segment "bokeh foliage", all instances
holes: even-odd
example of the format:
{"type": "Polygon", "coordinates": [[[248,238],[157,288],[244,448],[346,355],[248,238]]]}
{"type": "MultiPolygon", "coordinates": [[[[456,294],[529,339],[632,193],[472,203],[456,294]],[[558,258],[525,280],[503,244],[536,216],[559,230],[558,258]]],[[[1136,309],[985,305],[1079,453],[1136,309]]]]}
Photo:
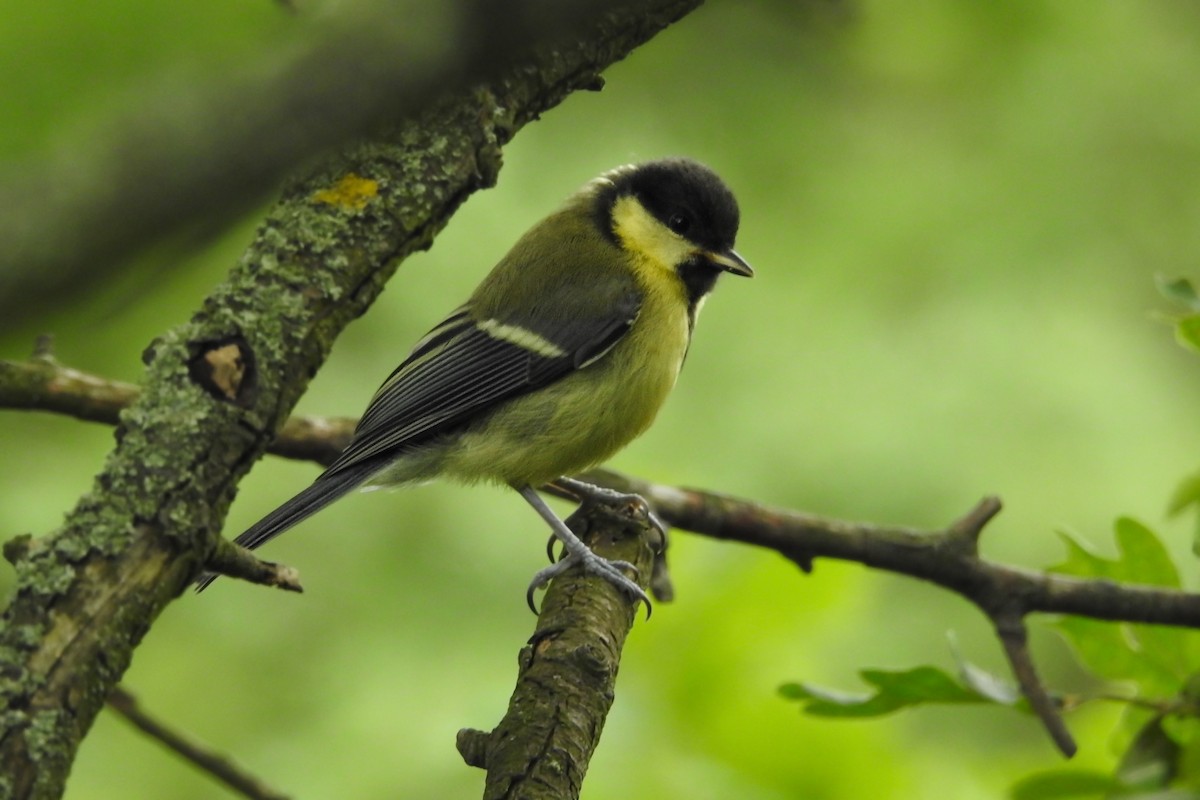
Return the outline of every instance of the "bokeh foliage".
{"type": "MultiPolygon", "coordinates": [[[[1193,586],[1188,523],[1164,519],[1173,487],[1196,468],[1198,366],[1157,318],[1156,275],[1195,275],[1200,226],[1200,9],[1179,0],[986,4],[947,0],[908,4],[877,1],[853,4],[711,3],[610,71],[604,92],[574,97],[510,144],[498,188],[473,198],[428,253],[407,262],[373,310],[346,332],[300,408],[307,413],[355,415],[413,340],[465,295],[517,234],[582,182],[617,163],[678,152],[710,162],[737,191],[744,210],[739,249],[759,270],[753,282],[725,281],[707,306],[680,385],[655,428],[612,465],[655,480],[702,486],[830,515],[939,528],[988,492],[1002,495],[1007,509],[983,537],[987,556],[1035,568],[1064,560],[1060,528],[1112,558],[1112,520],[1130,514],[1157,531],[1193,586]]],[[[471,797],[482,781],[452,750],[459,726],[490,727],[504,711],[517,649],[532,628],[521,590],[541,561],[543,531],[517,498],[499,490],[437,486],[350,498],[273,545],[269,555],[300,567],[308,592],[299,598],[232,583],[178,602],[145,639],[126,682],[152,710],[221,747],[299,797],[471,797]]],[[[1058,766],[1054,751],[1031,718],[975,706],[920,709],[865,723],[803,717],[775,692],[788,679],[847,687],[861,668],[956,667],[944,634],[954,630],[965,658],[1001,675],[1005,667],[984,621],[965,605],[916,583],[824,561],[806,578],[779,558],[677,534],[671,558],[679,597],[631,635],[614,706],[584,797],[792,798],[998,798],[1021,776],[1058,766]]],[[[20,159],[79,130],[79,120],[123,106],[141,83],[172,71],[196,80],[287,38],[295,21],[268,0],[192,4],[115,0],[102,4],[0,0],[0,158],[20,159]]],[[[188,257],[145,255],[103,292],[70,306],[48,303],[37,325],[0,339],[0,358],[23,358],[37,332],[54,331],[62,361],[120,379],[138,379],[141,351],[157,333],[187,316],[247,242],[252,216],[188,257]]],[[[111,442],[111,431],[45,415],[0,413],[0,536],[49,531],[87,486],[111,442]]],[[[82,748],[67,797],[216,797],[221,791],[106,714],[82,748]]],[[[266,459],[243,484],[227,526],[235,534],[313,477],[316,467],[266,459]]],[[[1076,769],[1113,772],[1121,708],[1090,703],[1068,719],[1082,746],[1076,769]]],[[[1034,631],[1035,656],[1055,687],[1098,688],[1049,624],[1034,631]]]]}

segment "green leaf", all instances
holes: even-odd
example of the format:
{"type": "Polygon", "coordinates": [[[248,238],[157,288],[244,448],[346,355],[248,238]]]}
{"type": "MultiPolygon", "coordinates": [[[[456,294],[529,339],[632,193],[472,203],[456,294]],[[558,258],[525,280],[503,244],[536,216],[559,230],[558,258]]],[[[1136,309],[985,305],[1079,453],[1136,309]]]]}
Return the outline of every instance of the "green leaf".
{"type": "Polygon", "coordinates": [[[886,699],[869,693],[858,693],[846,692],[805,683],[789,683],[780,688],[780,692],[789,699],[806,701],[803,709],[806,713],[818,716],[852,718],[860,718],[882,716],[895,710],[901,706],[890,702],[886,699]]]}
{"type": "MultiPolygon", "coordinates": [[[[1107,679],[1136,681],[1141,696],[1162,696],[1174,694],[1180,685],[1200,664],[1200,637],[1187,630],[1165,626],[1105,622],[1075,617],[1064,617],[1053,624],[1074,648],[1081,661],[1095,673],[1107,679]]],[[[1114,530],[1118,554],[1117,559],[1108,559],[1093,553],[1067,534],[1059,533],[1067,549],[1067,559],[1050,570],[1085,578],[1101,578],[1115,581],[1180,588],[1178,571],[1157,535],[1141,523],[1126,516],[1115,521],[1114,530]]]]}
{"type": "Polygon", "coordinates": [[[1193,314],[1178,319],[1175,324],[1175,335],[1179,344],[1189,349],[1200,352],[1200,314],[1193,314]]]}
{"type": "Polygon", "coordinates": [[[964,687],[951,676],[940,669],[930,666],[923,666],[900,672],[874,669],[861,670],[860,674],[864,681],[876,687],[881,693],[893,696],[909,703],[938,702],[944,703],[977,702],[983,699],[979,694],[964,687]]]}
{"type": "Polygon", "coordinates": [[[1060,769],[1040,773],[1024,778],[1012,787],[1010,794],[1011,800],[1056,800],[1060,798],[1094,798],[1102,795],[1114,787],[1115,783],[1111,776],[1095,771],[1067,769],[1060,769]]]}
{"type": "Polygon", "coordinates": [[[1086,547],[1071,534],[1064,531],[1059,531],[1058,536],[1063,542],[1067,551],[1066,558],[1062,563],[1049,567],[1048,571],[1080,577],[1095,578],[1113,578],[1112,572],[1116,571],[1118,562],[1104,558],[1094,553],[1086,547]]]}
{"type": "MultiPolygon", "coordinates": [[[[1200,509],[1200,470],[1186,477],[1177,485],[1170,499],[1168,506],[1168,515],[1177,516],[1190,509],[1195,508],[1200,509]]],[[[1200,556],[1200,516],[1198,516],[1197,523],[1193,537],[1192,551],[1195,555],[1200,556]]]]}
{"type": "Polygon", "coordinates": [[[1003,679],[969,662],[959,662],[960,676],[965,686],[982,697],[1000,705],[1015,706],[1023,702],[1023,697],[1017,686],[1011,682],[1003,679]]]}
{"type": "Polygon", "coordinates": [[[1200,470],[1183,479],[1176,487],[1168,504],[1168,514],[1177,515],[1191,507],[1200,504],[1200,470]]]}
{"type": "Polygon", "coordinates": [[[1067,560],[1049,569],[1054,572],[1090,578],[1106,578],[1117,581],[1155,585],[1179,588],[1180,582],[1178,572],[1161,540],[1151,529],[1130,517],[1120,517],[1115,521],[1114,530],[1118,555],[1117,559],[1107,559],[1092,552],[1064,531],[1059,533],[1067,548],[1067,560]]]}
{"type": "Polygon", "coordinates": [[[1119,517],[1115,525],[1116,537],[1123,567],[1118,577],[1122,580],[1180,589],[1180,577],[1175,565],[1161,540],[1150,528],[1129,517],[1119,517]]]}
{"type": "Polygon", "coordinates": [[[1002,705],[1011,706],[1023,705],[1025,701],[1016,684],[991,673],[965,659],[959,650],[956,637],[951,631],[947,636],[952,654],[958,667],[959,677],[963,685],[985,698],[1002,705]]]}
{"type": "MultiPolygon", "coordinates": [[[[906,707],[932,703],[948,704],[987,703],[1013,706],[1016,700],[1010,702],[1007,694],[993,684],[999,680],[988,674],[989,681],[980,680],[981,684],[987,684],[987,693],[969,685],[964,686],[943,670],[929,665],[902,671],[866,669],[859,672],[863,681],[874,688],[874,692],[854,693],[835,690],[804,683],[790,683],[780,687],[780,693],[787,698],[804,702],[804,712],[819,716],[849,718],[861,718],[881,716],[906,707]]],[[[982,670],[977,670],[981,675],[988,675],[982,670]]]]}
{"type": "Polygon", "coordinates": [[[1200,790],[1200,719],[1191,716],[1182,718],[1177,716],[1164,719],[1164,728],[1174,741],[1180,744],[1181,751],[1176,763],[1176,784],[1188,787],[1194,790],[1200,790]]]}
{"type": "Polygon", "coordinates": [[[1163,729],[1161,716],[1154,716],[1139,732],[1119,763],[1115,777],[1122,787],[1141,791],[1169,787],[1177,770],[1177,762],[1180,755],[1180,747],[1163,729]]]}
{"type": "Polygon", "coordinates": [[[810,697],[809,691],[803,686],[796,682],[788,682],[780,686],[777,691],[784,699],[791,700],[800,700],[810,697]]]}
{"type": "Polygon", "coordinates": [[[1169,679],[1143,661],[1139,652],[1134,649],[1132,641],[1127,638],[1124,625],[1080,617],[1067,616],[1053,622],[1052,627],[1058,631],[1072,647],[1080,661],[1087,669],[1106,680],[1115,681],[1132,680],[1157,685],[1169,679]]]}
{"type": "Polygon", "coordinates": [[[1200,311],[1200,296],[1189,279],[1181,277],[1170,279],[1160,275],[1155,277],[1156,283],[1161,294],[1169,300],[1191,310],[1200,311]]]}

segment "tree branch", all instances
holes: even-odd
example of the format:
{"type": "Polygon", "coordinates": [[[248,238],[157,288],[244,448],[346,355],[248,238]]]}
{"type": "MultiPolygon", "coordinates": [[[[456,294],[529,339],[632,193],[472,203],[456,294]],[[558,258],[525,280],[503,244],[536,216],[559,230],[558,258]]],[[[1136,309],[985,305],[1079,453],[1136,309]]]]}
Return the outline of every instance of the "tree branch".
{"type": "Polygon", "coordinates": [[[1075,754],[1077,747],[1058,710],[1058,706],[1045,688],[1037,674],[1036,668],[1028,648],[1028,634],[1023,618],[1019,616],[992,617],[997,634],[1018,684],[1034,712],[1042,722],[1051,738],[1062,753],[1069,758],[1075,754]]]}
{"type": "MultiPolygon", "coordinates": [[[[594,470],[583,476],[588,482],[644,497],[663,520],[675,527],[713,538],[753,545],[779,552],[809,573],[816,557],[836,558],[924,580],[959,594],[981,609],[992,622],[1020,687],[1059,748],[1069,756],[1076,749],[1049,695],[1038,679],[1027,646],[1024,618],[1031,613],[1064,613],[1111,621],[1163,624],[1200,629],[1200,595],[1169,589],[1085,579],[1003,565],[980,558],[977,545],[983,529],[1000,510],[1000,500],[988,497],[944,530],[932,532],[831,519],[768,506],[712,492],[661,485],[606,470],[594,470]]],[[[58,369],[79,377],[88,391],[107,384],[102,378],[49,364],[43,356],[23,365],[0,361],[0,406],[55,410],[89,419],[98,417],[75,413],[76,401],[29,389],[14,390],[11,385],[25,385],[27,373],[35,372],[51,384],[58,369]]],[[[346,419],[296,418],[283,427],[271,452],[328,463],[343,448],[355,421],[346,419]]],[[[105,413],[115,418],[115,407],[105,413]]]]}
{"type": "MultiPolygon", "coordinates": [[[[697,5],[699,0],[647,0],[611,6],[579,20],[580,35],[524,55],[483,89],[460,92],[372,140],[361,143],[291,183],[262,224],[246,253],[190,320],[159,337],[146,351],[147,372],[142,394],[121,413],[116,443],[95,483],[56,532],[39,541],[24,540],[4,550],[16,567],[16,590],[0,625],[0,699],[7,711],[0,723],[0,770],[8,797],[59,797],[80,741],[130,662],[132,652],[162,610],[192,582],[212,555],[236,486],[288,414],[345,324],[365,312],[403,257],[427,246],[468,194],[494,183],[502,145],[523,125],[579,88],[594,88],[600,71],[697,5]]],[[[522,8],[531,13],[546,6],[536,2],[522,8]]]]}
{"type": "Polygon", "coordinates": [[[698,534],[774,549],[810,573],[814,557],[832,557],[925,580],[966,598],[991,619],[1023,694],[1061,752],[1070,758],[1077,748],[1048,692],[1038,678],[1028,647],[1024,618],[1030,613],[1065,613],[1101,619],[1200,628],[1200,595],[1175,590],[1084,579],[1002,565],[979,557],[978,540],[984,526],[1001,510],[998,498],[986,498],[962,518],[938,533],[841,521],[766,506],[720,494],[659,485],[601,470],[588,474],[588,480],[610,488],[641,494],[667,522],[698,534]]]}
{"type": "Polygon", "coordinates": [[[968,598],[991,617],[1037,613],[1062,613],[1108,620],[1200,628],[1200,595],[1166,588],[1116,583],[1099,579],[1084,579],[1004,565],[979,557],[976,545],[981,528],[1000,510],[1000,500],[986,497],[967,515],[944,530],[929,532],[907,528],[837,520],[769,506],[704,490],[665,486],[603,470],[595,470],[584,476],[589,482],[642,495],[669,524],[709,537],[763,547],[780,553],[808,571],[815,557],[837,558],[925,580],[968,598]]]}
{"type": "MultiPolygon", "coordinates": [[[[519,797],[529,800],[572,800],[578,797],[590,759],[597,745],[611,704],[623,645],[638,608],[602,577],[584,576],[577,568],[552,582],[545,596],[535,632],[520,654],[518,680],[505,717],[491,733],[470,729],[459,730],[457,746],[466,763],[487,770],[484,800],[519,797]]],[[[566,521],[600,556],[632,562],[638,568],[644,588],[655,555],[649,543],[656,534],[645,512],[637,520],[608,506],[587,503],[566,521]]]]}
{"type": "MultiPolygon", "coordinates": [[[[835,558],[926,580],[965,595],[982,607],[1018,613],[1065,613],[1113,621],[1141,622],[1200,628],[1200,595],[1160,588],[1116,584],[1006,566],[978,558],[979,533],[1000,509],[999,499],[988,498],[942,532],[927,532],[907,528],[843,521],[768,506],[709,491],[668,486],[601,469],[583,476],[591,483],[643,496],[669,525],[709,537],[759,546],[779,552],[808,572],[815,557],[835,558]]],[[[139,388],[58,364],[44,349],[26,362],[0,361],[0,408],[41,410],[65,414],[84,420],[116,424],[120,410],[137,398],[139,388]]],[[[353,431],[356,419],[299,416],[288,419],[267,449],[275,455],[327,465],[341,452],[353,431]]]]}
{"type": "Polygon", "coordinates": [[[225,538],[219,538],[213,551],[205,565],[207,571],[274,588],[300,593],[304,590],[300,583],[298,571],[288,566],[260,559],[251,551],[225,538]]]}
{"type": "MultiPolygon", "coordinates": [[[[35,352],[29,360],[20,362],[0,359],[0,408],[46,411],[65,415],[86,421],[117,425],[121,411],[135,402],[142,392],[140,386],[110,379],[63,365],[54,358],[49,337],[42,337],[35,346],[35,352]]],[[[308,460],[327,465],[332,462],[349,441],[357,421],[352,418],[337,418],[294,416],[287,420],[269,444],[267,452],[291,459],[308,460]]]]}

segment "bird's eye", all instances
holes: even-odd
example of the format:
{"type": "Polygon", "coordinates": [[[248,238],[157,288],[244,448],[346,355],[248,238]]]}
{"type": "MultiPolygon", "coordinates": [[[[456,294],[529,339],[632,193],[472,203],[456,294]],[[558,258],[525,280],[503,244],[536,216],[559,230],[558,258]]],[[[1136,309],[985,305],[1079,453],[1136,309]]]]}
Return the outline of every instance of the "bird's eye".
{"type": "Polygon", "coordinates": [[[692,223],[689,216],[680,212],[675,212],[667,219],[667,225],[670,230],[677,234],[684,235],[690,228],[692,223]]]}

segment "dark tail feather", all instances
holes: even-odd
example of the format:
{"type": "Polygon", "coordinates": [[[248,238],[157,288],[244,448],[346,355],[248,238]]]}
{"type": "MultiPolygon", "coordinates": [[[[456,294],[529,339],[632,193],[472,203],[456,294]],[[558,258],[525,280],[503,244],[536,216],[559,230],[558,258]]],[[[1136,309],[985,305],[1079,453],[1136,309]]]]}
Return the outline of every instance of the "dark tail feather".
{"type": "MultiPolygon", "coordinates": [[[[267,515],[237,537],[235,543],[251,550],[274,538],[364,483],[381,466],[376,462],[371,461],[343,469],[332,474],[326,473],[318,477],[311,485],[267,515]]],[[[196,591],[201,592],[219,576],[214,573],[205,573],[197,580],[196,591]]]]}

